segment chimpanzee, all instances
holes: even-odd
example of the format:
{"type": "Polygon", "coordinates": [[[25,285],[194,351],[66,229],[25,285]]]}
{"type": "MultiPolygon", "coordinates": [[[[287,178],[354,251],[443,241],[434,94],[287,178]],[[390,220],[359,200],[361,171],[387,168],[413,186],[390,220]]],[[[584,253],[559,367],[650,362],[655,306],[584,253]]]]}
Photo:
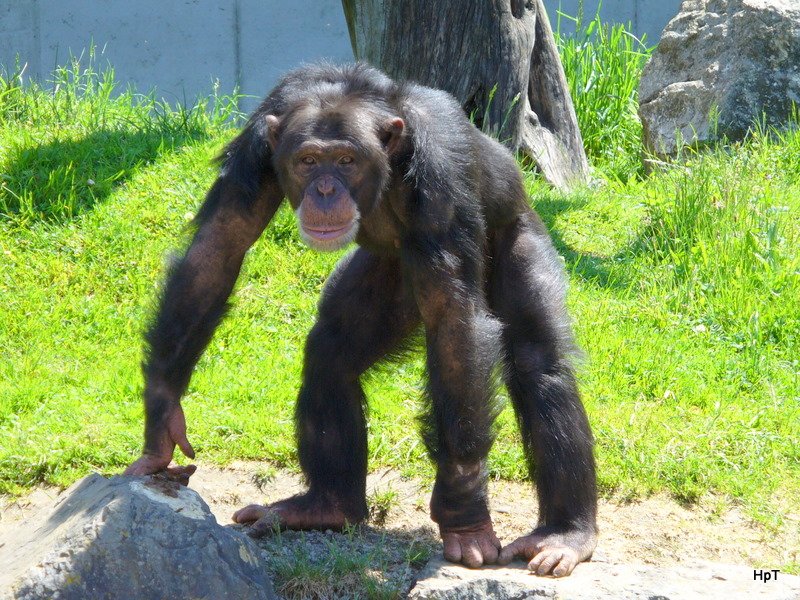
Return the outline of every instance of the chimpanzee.
{"type": "MultiPolygon", "coordinates": [[[[286,196],[295,212],[301,237],[311,248],[334,251],[355,240],[359,247],[342,260],[325,285],[316,322],[306,341],[302,383],[295,412],[299,460],[308,484],[308,492],[267,506],[250,505],[233,514],[235,522],[251,524],[251,534],[265,534],[275,523],[290,529],[336,529],[366,519],[367,440],[364,393],[358,379],[370,366],[393,352],[422,324],[427,352],[427,407],[422,434],[437,471],[429,510],[442,535],[445,558],[472,567],[524,557],[537,574],[563,576],[592,554],[596,541],[596,487],[592,436],[569,359],[575,348],[564,301],[566,284],[562,264],[539,217],[531,210],[515,160],[508,150],[473,127],[453,96],[411,83],[396,83],[373,67],[314,65],[288,73],[265,99],[221,157],[221,171],[196,217],[197,230],[189,248],[168,277],[158,315],[146,338],[150,348],[145,363],[145,437],[143,454],[125,472],[141,475],[166,469],[176,446],[193,458],[180,401],[194,366],[223,315],[247,249],[256,241],[286,196]],[[487,498],[487,463],[497,409],[492,375],[499,362],[521,431],[531,476],[536,479],[540,512],[534,531],[502,548],[493,530],[487,498]]],[[[170,467],[170,474],[187,479],[195,467],[170,467]]]]}

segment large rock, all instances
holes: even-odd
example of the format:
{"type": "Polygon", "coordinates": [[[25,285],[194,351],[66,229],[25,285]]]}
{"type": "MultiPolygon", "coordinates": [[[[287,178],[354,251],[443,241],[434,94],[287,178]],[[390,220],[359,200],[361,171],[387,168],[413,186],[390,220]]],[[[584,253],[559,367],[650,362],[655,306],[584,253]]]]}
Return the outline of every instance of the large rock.
{"type": "Polygon", "coordinates": [[[792,102],[800,104],[800,0],[684,0],[678,14],[666,27],[656,50],[645,67],[639,88],[640,114],[646,148],[659,155],[673,155],[681,144],[710,141],[724,134],[729,140],[741,139],[754,122],[766,117],[767,124],[784,125],[791,114],[792,102]]]}
{"type": "Polygon", "coordinates": [[[32,599],[57,598],[61,600],[203,598],[269,599],[275,597],[260,551],[250,539],[235,530],[219,526],[205,503],[196,492],[170,481],[154,478],[104,477],[92,474],[62,494],[53,511],[41,517],[40,524],[21,527],[0,540],[0,598],[32,599]]]}
{"type": "Polygon", "coordinates": [[[421,574],[418,582],[409,595],[409,600],[475,600],[489,598],[496,600],[520,600],[548,598],[562,600],[798,600],[800,596],[800,577],[778,573],[776,578],[754,580],[754,571],[751,567],[705,564],[692,569],[686,568],[667,569],[636,565],[616,565],[600,562],[580,564],[570,576],[562,579],[541,578],[530,574],[522,562],[506,567],[486,567],[474,570],[454,565],[439,558],[431,561],[421,574]]]}

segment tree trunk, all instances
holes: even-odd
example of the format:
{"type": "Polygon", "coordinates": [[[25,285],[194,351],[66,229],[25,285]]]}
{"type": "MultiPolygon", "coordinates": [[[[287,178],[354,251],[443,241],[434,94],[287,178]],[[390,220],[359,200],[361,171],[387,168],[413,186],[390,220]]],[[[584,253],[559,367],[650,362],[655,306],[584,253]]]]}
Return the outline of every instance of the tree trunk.
{"type": "Polygon", "coordinates": [[[588,180],[588,166],[573,106],[545,8],[541,0],[342,0],[355,56],[380,68],[395,79],[410,80],[449,91],[457,98],[478,127],[494,135],[511,148],[527,154],[551,184],[563,189],[588,180]]]}

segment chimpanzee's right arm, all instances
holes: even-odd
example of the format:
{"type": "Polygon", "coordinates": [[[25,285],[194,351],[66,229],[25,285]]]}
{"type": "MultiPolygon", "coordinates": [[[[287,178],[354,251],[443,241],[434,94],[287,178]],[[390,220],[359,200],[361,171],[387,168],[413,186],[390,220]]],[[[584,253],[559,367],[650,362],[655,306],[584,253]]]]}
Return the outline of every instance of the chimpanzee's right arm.
{"type": "MultiPolygon", "coordinates": [[[[151,474],[166,468],[177,444],[186,456],[193,458],[194,452],[186,436],[186,427],[180,399],[187,387],[194,367],[227,309],[227,302],[240,271],[245,253],[261,234],[281,203],[283,195],[272,166],[265,128],[253,120],[228,147],[220,174],[209,193],[195,220],[197,230],[185,255],[172,269],[167,280],[157,316],[146,337],[149,350],[144,364],[145,386],[145,430],[143,454],[124,473],[135,475],[151,474]]],[[[171,474],[187,477],[195,470],[178,467],[171,474]]]]}

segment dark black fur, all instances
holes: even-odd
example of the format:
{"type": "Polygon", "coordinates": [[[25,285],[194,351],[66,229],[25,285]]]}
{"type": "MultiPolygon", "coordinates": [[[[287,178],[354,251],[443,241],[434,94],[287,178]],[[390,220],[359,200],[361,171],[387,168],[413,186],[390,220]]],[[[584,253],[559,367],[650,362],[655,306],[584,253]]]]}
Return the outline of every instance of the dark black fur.
{"type": "Polygon", "coordinates": [[[517,415],[531,472],[537,483],[542,531],[595,530],[596,491],[591,432],[578,394],[569,358],[573,350],[572,334],[564,307],[565,281],[562,265],[538,216],[530,208],[512,153],[471,125],[455,99],[443,92],[411,84],[398,85],[371,67],[307,67],[288,74],[259,107],[221,158],[221,173],[196,218],[198,229],[188,253],[169,276],[158,316],[147,337],[150,348],[146,365],[147,436],[153,435],[171,403],[179,402],[194,366],[222,316],[245,253],[267,224],[285,195],[279,165],[268,145],[267,115],[283,116],[300,102],[343,102],[355,98],[367,99],[376,114],[399,117],[406,123],[402,143],[390,156],[382,193],[360,208],[359,248],[344,259],[327,283],[320,302],[318,319],[308,338],[296,416],[300,462],[309,484],[309,497],[331,497],[354,522],[366,517],[365,491],[367,439],[361,375],[378,360],[396,350],[421,322],[424,326],[427,351],[429,409],[424,420],[424,438],[438,471],[431,505],[432,517],[444,528],[467,527],[488,520],[485,459],[493,440],[492,425],[497,411],[492,373],[499,360],[504,363],[505,380],[517,415]]]}

